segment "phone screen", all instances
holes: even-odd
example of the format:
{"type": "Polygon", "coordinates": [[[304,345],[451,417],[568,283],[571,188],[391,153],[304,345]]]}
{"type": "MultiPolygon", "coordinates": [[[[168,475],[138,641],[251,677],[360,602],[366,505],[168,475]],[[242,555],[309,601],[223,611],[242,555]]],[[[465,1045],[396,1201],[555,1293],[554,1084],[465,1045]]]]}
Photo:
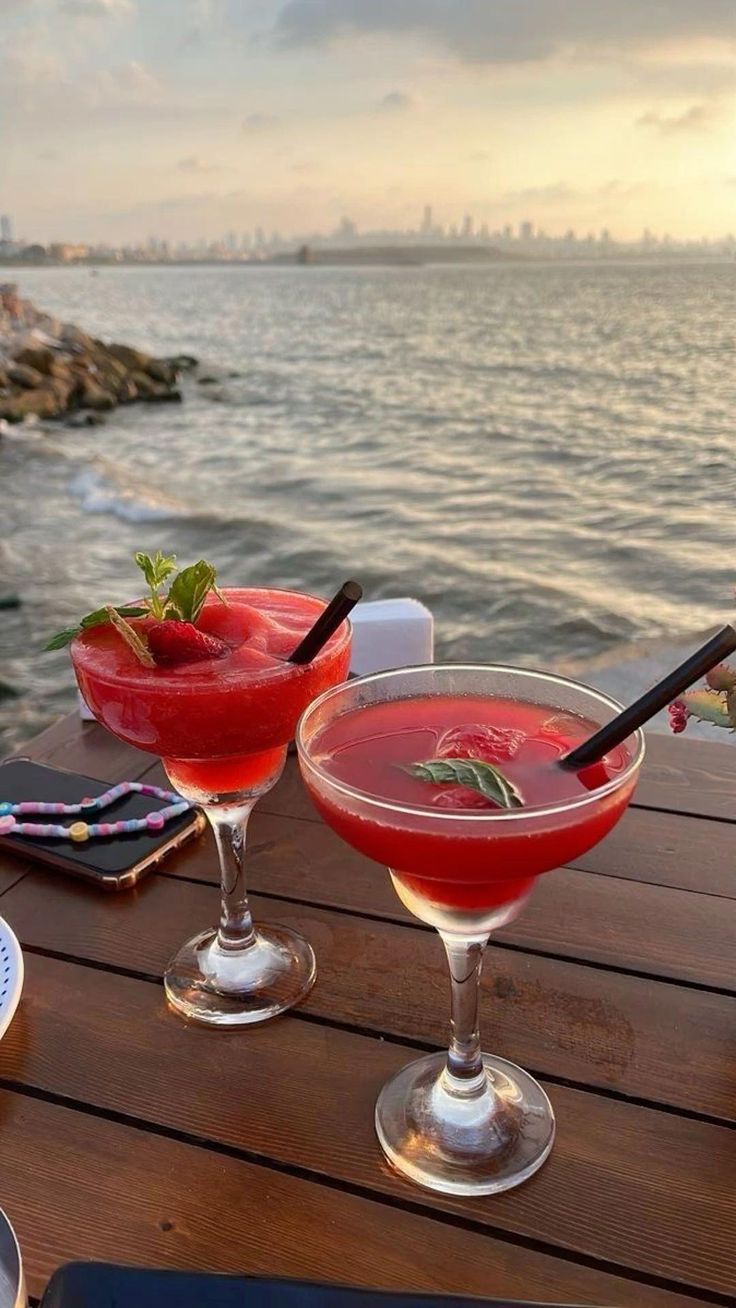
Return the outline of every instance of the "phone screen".
{"type": "MultiPolygon", "coordinates": [[[[42,862],[56,862],[61,857],[71,868],[75,864],[82,873],[112,877],[119,876],[150,858],[163,846],[192,826],[194,814],[190,811],[167,823],[161,831],[131,833],[79,843],[64,838],[48,839],[10,835],[0,837],[0,847],[31,859],[37,858],[42,862]]],[[[25,801],[77,803],[86,797],[96,797],[108,790],[115,783],[103,782],[26,760],[12,760],[0,766],[0,802],[19,803],[25,801]]],[[[52,822],[67,826],[78,820],[115,821],[142,817],[165,806],[165,802],[136,792],[122,797],[108,808],[87,819],[79,815],[58,816],[27,815],[27,822],[52,822]]]]}

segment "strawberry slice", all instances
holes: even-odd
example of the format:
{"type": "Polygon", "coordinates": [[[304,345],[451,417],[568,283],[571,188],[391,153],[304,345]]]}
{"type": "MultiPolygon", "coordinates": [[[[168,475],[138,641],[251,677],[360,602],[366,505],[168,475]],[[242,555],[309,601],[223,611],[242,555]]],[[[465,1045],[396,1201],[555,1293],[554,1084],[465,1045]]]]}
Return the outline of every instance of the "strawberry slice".
{"type": "Polygon", "coordinates": [[[149,649],[157,664],[179,664],[190,663],[212,658],[220,658],[230,653],[230,647],[219,638],[202,631],[189,622],[168,619],[152,623],[146,629],[149,649]]]}

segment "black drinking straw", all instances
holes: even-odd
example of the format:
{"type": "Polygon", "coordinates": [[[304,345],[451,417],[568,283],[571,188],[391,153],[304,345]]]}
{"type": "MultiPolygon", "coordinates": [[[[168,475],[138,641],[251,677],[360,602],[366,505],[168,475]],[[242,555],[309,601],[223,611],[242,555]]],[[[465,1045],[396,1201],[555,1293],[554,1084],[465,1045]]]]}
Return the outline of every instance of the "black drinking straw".
{"type": "Polygon", "coordinates": [[[636,701],[576,748],[560,758],[560,765],[570,769],[580,769],[597,761],[629,736],[724,658],[736,650],[736,630],[727,624],[698,650],[636,701]]]}
{"type": "Polygon", "coordinates": [[[362,586],[358,583],[352,580],[345,582],[321,614],[313,626],[286,661],[297,664],[306,664],[312,661],[362,597],[362,586]]]}

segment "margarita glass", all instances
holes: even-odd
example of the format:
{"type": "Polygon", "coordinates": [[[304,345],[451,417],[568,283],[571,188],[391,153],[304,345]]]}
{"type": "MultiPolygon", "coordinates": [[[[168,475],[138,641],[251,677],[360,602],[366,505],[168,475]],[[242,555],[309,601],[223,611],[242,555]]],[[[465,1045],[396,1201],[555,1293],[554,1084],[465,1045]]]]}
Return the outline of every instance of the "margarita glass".
{"type": "Polygon", "coordinates": [[[447,954],[451,980],[451,1041],[448,1054],[431,1054],[407,1066],[383,1088],[376,1106],[376,1130],[385,1154],[400,1172],[421,1185],[451,1194],[489,1194],[512,1187],[533,1174],[548,1156],[554,1139],[554,1115],[546,1093],[528,1073],[502,1058],[481,1053],[478,1030],[478,988],[483,952],[491,931],[510,924],[523,906],[538,875],[575,858],[601,840],[620,818],[631,797],[645,748],[640,731],[600,761],[577,773],[558,765],[561,756],[621,711],[617,703],[589,688],[555,675],[501,666],[446,665],[409,668],[356,679],[326,692],[307,709],[298,726],[297,741],[304,780],[320,814],[347,843],[388,868],[400,899],[415,916],[438,929],[447,954]],[[437,758],[474,758],[494,762],[521,793],[522,807],[498,807],[476,789],[417,776],[416,765],[437,758]]]}
{"type": "MultiPolygon", "coordinates": [[[[228,655],[172,666],[145,667],[111,624],[92,626],[73,639],[71,654],[80,690],[98,721],[126,743],[160,755],[170,781],[179,793],[203,808],[213,828],[220,858],[222,902],[219,926],[204,931],[183,946],[166,968],[165,987],[170,1004],[189,1018],[216,1025],[238,1025],[261,1021],[292,1006],[309,990],[315,979],[315,959],[310,945],[298,933],[278,925],[253,925],[246,892],[244,866],[247,821],[257,800],[278,781],[298,717],[312,699],[347,676],[351,638],[350,623],[344,622],[310,663],[298,665],[286,661],[325,607],[324,600],[296,592],[254,588],[224,590],[225,603],[210,593],[197,619],[196,628],[218,637],[230,647],[228,655]]],[[[144,634],[149,618],[132,619],[130,625],[144,634]]]]}

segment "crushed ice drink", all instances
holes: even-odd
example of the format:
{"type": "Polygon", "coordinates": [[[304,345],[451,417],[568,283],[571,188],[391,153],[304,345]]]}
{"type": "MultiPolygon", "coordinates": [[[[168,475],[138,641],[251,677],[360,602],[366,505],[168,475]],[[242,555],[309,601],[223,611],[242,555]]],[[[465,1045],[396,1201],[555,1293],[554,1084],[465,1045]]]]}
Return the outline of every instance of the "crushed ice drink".
{"type": "MultiPolygon", "coordinates": [[[[170,666],[144,667],[111,624],[93,626],[76,637],[71,650],[80,689],[97,719],[123,741],[162,757],[171,781],[189,795],[194,791],[202,797],[266,788],[270,778],[278,774],[300,713],[315,696],[344,678],[348,671],[349,645],[345,627],[339,629],[310,664],[299,666],[285,662],[325,607],[322,600],[300,593],[262,588],[225,589],[226,605],[210,593],[195,626],[221,639],[231,648],[226,656],[170,666]]],[[[144,633],[152,618],[131,619],[130,626],[144,633]]]]}
{"type": "Polygon", "coordinates": [[[596,729],[596,723],[547,705],[497,697],[437,695],[385,701],[343,712],[317,733],[310,752],[318,767],[338,784],[334,787],[319,786],[307,770],[305,777],[315,803],[332,828],[349,844],[390,869],[398,895],[413,913],[441,928],[466,927],[489,917],[503,904],[527,893],[537,875],[568,862],[598,842],[616,823],[629,800],[635,779],[595,798],[590,793],[619,778],[632,759],[627,746],[620,746],[599,762],[577,773],[557,766],[560,757],[596,729]],[[411,774],[406,768],[435,757],[469,757],[496,763],[519,790],[530,813],[501,809],[475,790],[459,785],[434,784],[411,774]],[[578,810],[569,804],[576,799],[584,800],[578,810]],[[384,801],[384,807],[360,799],[384,801]]]}

